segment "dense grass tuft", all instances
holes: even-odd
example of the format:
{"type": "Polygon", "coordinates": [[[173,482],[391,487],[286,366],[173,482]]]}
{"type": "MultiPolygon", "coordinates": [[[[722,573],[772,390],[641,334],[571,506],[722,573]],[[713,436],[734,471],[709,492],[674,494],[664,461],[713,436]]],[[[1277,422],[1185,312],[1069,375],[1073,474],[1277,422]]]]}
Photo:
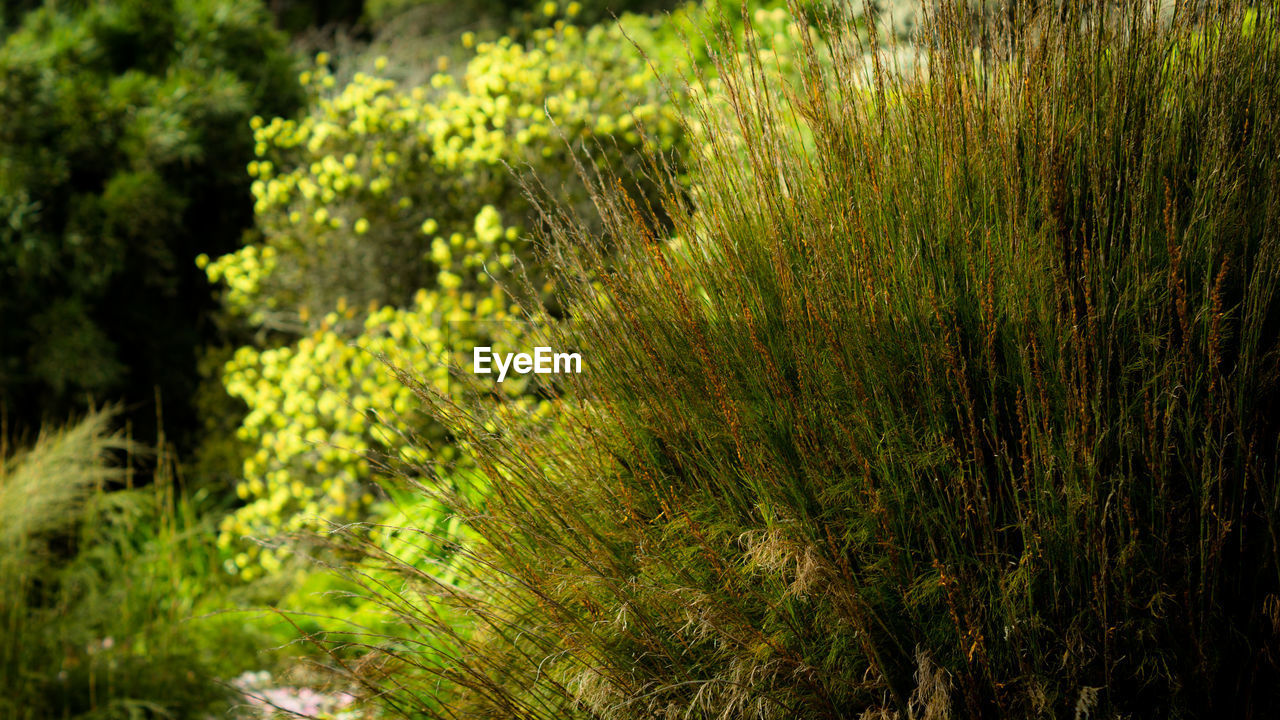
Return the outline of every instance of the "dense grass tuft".
{"type": "Polygon", "coordinates": [[[551,251],[571,321],[543,325],[548,345],[582,347],[588,372],[569,379],[553,427],[536,429],[456,406],[421,384],[421,396],[474,450],[484,471],[482,502],[443,495],[467,521],[465,582],[435,582],[430,572],[405,571],[434,599],[395,605],[433,638],[431,654],[403,638],[366,667],[416,667],[416,672],[366,680],[410,711],[446,697],[440,717],[610,718],[1097,717],[1271,717],[1280,707],[1280,504],[1276,457],[1280,421],[1280,39],[1275,3],[1164,12],[1136,3],[1067,3],[1053,12],[982,22],[951,6],[929,17],[915,62],[839,19],[809,49],[803,81],[777,79],[760,53],[723,54],[721,92],[689,120],[704,149],[691,159],[692,193],[672,181],[661,208],[638,207],[608,176],[595,179],[608,237],[584,237],[573,218],[552,218],[551,251]],[[475,620],[459,630],[454,609],[475,620]]]}

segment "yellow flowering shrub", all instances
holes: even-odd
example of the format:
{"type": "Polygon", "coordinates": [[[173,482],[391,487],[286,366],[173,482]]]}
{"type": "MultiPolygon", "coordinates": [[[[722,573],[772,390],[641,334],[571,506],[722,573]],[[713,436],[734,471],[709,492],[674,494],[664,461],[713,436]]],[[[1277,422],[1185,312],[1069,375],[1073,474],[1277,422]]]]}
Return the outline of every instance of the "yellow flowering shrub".
{"type": "Polygon", "coordinates": [[[314,326],[342,298],[356,307],[378,304],[405,305],[417,289],[434,284],[434,269],[421,261],[438,232],[446,238],[469,227],[485,204],[498,203],[518,227],[529,213],[518,182],[507,166],[530,170],[553,187],[568,184],[569,201],[586,202],[569,158],[567,142],[598,137],[613,155],[637,155],[642,143],[638,122],[667,150],[679,140],[675,111],[652,81],[645,60],[636,52],[618,52],[626,41],[618,28],[580,28],[563,24],[537,31],[531,44],[519,45],[508,38],[476,44],[474,56],[457,75],[440,71],[424,87],[401,87],[389,79],[358,72],[346,86],[328,91],[334,79],[324,58],[301,78],[319,97],[312,112],[300,119],[254,120],[257,158],[248,165],[263,248],[253,245],[210,262],[209,277],[226,282],[225,306],[270,329],[298,332],[314,326]],[[426,222],[433,231],[420,232],[426,222]]]}
{"type": "MultiPolygon", "coordinates": [[[[369,456],[387,455],[406,460],[454,460],[459,452],[453,441],[414,413],[414,398],[379,358],[412,370],[451,393],[446,360],[479,344],[520,346],[512,303],[501,288],[518,266],[537,271],[526,232],[535,217],[512,170],[531,172],[567,206],[590,202],[574,167],[571,145],[585,142],[594,159],[623,168],[641,162],[645,150],[681,150],[685,140],[671,92],[654,80],[650,63],[672,64],[687,56],[675,27],[690,20],[685,16],[661,18],[627,17],[622,26],[580,28],[561,21],[532,33],[528,41],[461,39],[473,54],[455,73],[443,68],[423,86],[402,86],[389,78],[361,72],[340,86],[324,52],[299,80],[316,96],[311,112],[300,118],[253,119],[256,159],[249,164],[260,241],[220,258],[198,260],[212,281],[224,285],[224,304],[278,345],[241,347],[224,369],[224,387],[249,407],[237,434],[250,448],[236,492],[245,503],[223,522],[220,540],[231,570],[250,576],[278,569],[281,556],[241,538],[263,538],[367,518],[377,501],[369,456]]],[[[518,378],[499,385],[505,411],[539,417],[541,401],[526,393],[518,378]]],[[[533,291],[547,299],[552,288],[535,284],[533,291]]],[[[388,74],[386,61],[372,65],[388,74]]]]}
{"type": "MultiPolygon", "coordinates": [[[[416,414],[413,390],[398,381],[389,365],[411,369],[444,393],[454,392],[448,364],[474,345],[519,346],[521,324],[513,321],[508,297],[491,279],[475,258],[514,257],[520,242],[511,227],[504,227],[495,208],[486,205],[477,216],[471,233],[434,238],[427,263],[438,272],[435,287],[419,289],[408,307],[381,306],[364,313],[341,301],[301,338],[290,345],[265,349],[240,347],[225,368],[224,383],[228,393],[245,401],[250,409],[236,435],[255,449],[243,465],[244,480],[235,489],[246,505],[224,519],[218,544],[230,553],[229,568],[250,577],[279,568],[280,557],[255,545],[232,545],[236,537],[268,537],[362,519],[376,502],[369,455],[415,464],[433,460],[455,463],[458,451],[440,429],[416,414]]],[[[538,404],[519,378],[510,378],[491,387],[508,398],[505,411],[539,416],[538,404]]]]}

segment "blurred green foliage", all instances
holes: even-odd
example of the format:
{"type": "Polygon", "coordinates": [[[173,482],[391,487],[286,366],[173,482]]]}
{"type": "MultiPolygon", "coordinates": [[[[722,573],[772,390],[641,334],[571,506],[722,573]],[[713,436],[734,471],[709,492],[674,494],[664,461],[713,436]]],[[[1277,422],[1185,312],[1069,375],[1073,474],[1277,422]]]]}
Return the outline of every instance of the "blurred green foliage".
{"type": "Polygon", "coordinates": [[[196,348],[213,334],[207,317],[214,307],[208,287],[189,260],[199,253],[231,251],[253,221],[243,166],[253,152],[246,124],[254,112],[293,113],[304,97],[294,81],[294,63],[263,7],[253,0],[124,0],[110,3],[50,3],[5,21],[14,25],[0,47],[0,277],[0,398],[12,422],[33,429],[43,417],[64,417],[92,400],[127,400],[136,427],[148,427],[157,414],[149,405],[158,390],[165,401],[170,433],[190,430],[194,423],[188,403],[196,388],[196,348]]]}
{"type": "Polygon", "coordinates": [[[290,34],[295,35],[320,30],[352,26],[360,21],[365,12],[366,0],[265,0],[265,4],[270,10],[275,19],[277,27],[290,34]]]}
{"type": "Polygon", "coordinates": [[[210,614],[234,604],[219,578],[219,557],[208,539],[213,525],[194,500],[177,493],[174,459],[162,452],[157,456],[112,430],[119,418],[101,411],[61,430],[44,432],[32,447],[0,451],[0,716],[7,718],[190,718],[224,707],[231,698],[218,679],[270,662],[268,625],[238,613],[210,614]],[[121,489],[137,465],[150,465],[156,482],[143,489],[121,489]]]}

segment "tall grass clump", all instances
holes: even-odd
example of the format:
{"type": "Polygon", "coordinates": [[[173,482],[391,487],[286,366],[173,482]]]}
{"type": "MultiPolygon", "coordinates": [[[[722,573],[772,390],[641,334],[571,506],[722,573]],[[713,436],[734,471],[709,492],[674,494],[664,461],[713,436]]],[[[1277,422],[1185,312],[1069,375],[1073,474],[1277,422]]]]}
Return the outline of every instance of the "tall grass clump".
{"type": "Polygon", "coordinates": [[[154,485],[132,489],[130,468],[148,453],[113,428],[116,414],[99,410],[62,429],[44,431],[31,446],[0,453],[0,718],[20,720],[50,718],[194,718],[226,709],[229,695],[214,675],[230,676],[225,660],[255,659],[234,622],[195,624],[191,619],[220,562],[210,539],[213,527],[196,519],[189,504],[175,494],[172,459],[162,452],[155,458],[154,485]]]}
{"type": "MultiPolygon", "coordinates": [[[[472,503],[443,495],[469,529],[457,537],[467,577],[440,583],[429,571],[403,568],[411,584],[380,588],[387,605],[435,642],[427,654],[412,637],[378,641],[360,676],[406,715],[425,707],[441,717],[610,718],[1271,717],[1280,707],[1280,505],[1276,460],[1280,412],[1280,36],[1274,3],[1158,8],[1153,3],[1063,3],[1033,14],[1025,2],[987,22],[952,4],[936,9],[924,23],[913,63],[867,28],[839,18],[805,49],[803,80],[787,83],[752,44],[719,55],[720,87],[686,120],[702,141],[687,193],[672,179],[660,208],[630,198],[610,176],[595,174],[596,199],[607,233],[589,236],[572,217],[547,217],[566,320],[542,322],[543,344],[582,349],[586,372],[561,378],[555,416],[539,426],[452,402],[403,373],[476,457],[486,490],[472,503]]],[[[443,488],[448,466],[418,468],[423,488],[443,488]]]]}

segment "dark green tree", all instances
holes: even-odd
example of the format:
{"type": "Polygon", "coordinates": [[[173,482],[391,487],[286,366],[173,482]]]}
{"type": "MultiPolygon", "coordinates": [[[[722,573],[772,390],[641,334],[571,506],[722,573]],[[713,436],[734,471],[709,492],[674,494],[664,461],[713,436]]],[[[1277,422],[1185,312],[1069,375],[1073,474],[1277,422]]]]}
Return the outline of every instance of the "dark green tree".
{"type": "Polygon", "coordinates": [[[192,261],[198,253],[220,254],[235,248],[253,221],[246,165],[254,155],[250,116],[291,114],[302,102],[293,61],[263,4],[253,0],[122,0],[115,2],[44,3],[10,24],[0,46],[0,351],[0,400],[11,423],[20,428],[80,410],[91,402],[125,400],[141,433],[155,416],[154,399],[160,391],[170,432],[193,427],[190,401],[197,384],[196,360],[199,347],[213,337],[213,302],[207,281],[192,261]]]}

